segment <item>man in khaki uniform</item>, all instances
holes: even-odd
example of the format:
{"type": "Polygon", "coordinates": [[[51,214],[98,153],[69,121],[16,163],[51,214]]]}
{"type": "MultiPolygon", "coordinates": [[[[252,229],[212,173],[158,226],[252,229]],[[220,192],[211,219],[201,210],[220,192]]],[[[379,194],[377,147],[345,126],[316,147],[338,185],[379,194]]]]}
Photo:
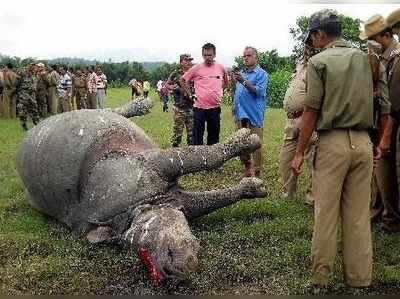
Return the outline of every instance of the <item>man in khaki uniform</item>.
{"type": "Polygon", "coordinates": [[[73,81],[73,92],[75,97],[76,105],[78,110],[87,108],[87,102],[86,104],[87,96],[87,85],[86,83],[87,79],[85,73],[81,70],[77,70],[76,74],[73,81]]]}
{"type": "Polygon", "coordinates": [[[57,114],[58,110],[58,105],[59,101],[58,94],[58,87],[60,79],[60,77],[57,71],[57,66],[53,65],[49,67],[51,68],[51,69],[48,75],[48,100],[49,100],[48,104],[49,108],[48,109],[49,111],[52,115],[57,114]]]}
{"type": "Polygon", "coordinates": [[[47,99],[48,95],[48,76],[45,67],[43,63],[39,63],[35,66],[37,66],[37,82],[36,99],[38,111],[40,118],[42,118],[46,117],[48,109],[47,105],[48,101],[47,99]]]}
{"type": "Polygon", "coordinates": [[[10,63],[8,63],[3,73],[4,80],[3,101],[4,116],[7,118],[16,118],[16,108],[17,104],[16,91],[16,86],[18,77],[17,75],[13,70],[13,65],[10,63]]]}
{"type": "MultiPolygon", "coordinates": [[[[375,202],[373,206],[373,214],[377,215],[382,214],[383,228],[390,232],[400,232],[399,190],[398,189],[396,167],[396,138],[398,130],[398,125],[395,121],[392,125],[390,140],[391,145],[378,163],[375,172],[377,187],[382,203],[375,202]]],[[[396,52],[400,52],[400,45],[393,37],[392,30],[388,26],[384,18],[380,15],[375,15],[365,22],[365,30],[360,34],[360,38],[364,40],[368,39],[373,40],[381,45],[383,52],[380,59],[387,71],[389,82],[389,97],[392,109],[391,114],[394,117],[400,108],[400,99],[396,99],[393,92],[393,84],[395,84],[391,74],[393,68],[392,64],[396,59],[396,52]]],[[[398,79],[397,86],[400,84],[400,76],[398,79]]]]}
{"type": "MultiPolygon", "coordinates": [[[[307,63],[310,57],[314,55],[315,49],[313,49],[309,39],[305,44],[304,55],[302,60],[297,64],[295,72],[285,94],[283,105],[288,117],[285,128],[284,140],[280,154],[280,171],[283,182],[283,186],[284,190],[283,197],[288,198],[293,198],[297,190],[297,186],[298,176],[294,174],[291,168],[291,163],[294,157],[296,151],[300,129],[301,118],[303,111],[303,106],[306,93],[306,73],[307,63]]],[[[314,152],[315,150],[316,134],[313,134],[311,141],[305,152],[305,156],[310,174],[310,187],[311,187],[314,152]]],[[[311,188],[307,192],[306,202],[313,205],[313,200],[311,192],[311,188]]]]}
{"type": "MultiPolygon", "coordinates": [[[[341,39],[341,23],[333,10],[321,10],[310,17],[309,31],[314,47],[323,50],[310,59],[307,68],[307,92],[301,126],[299,142],[292,166],[294,172],[299,175],[306,148],[315,129],[319,135],[316,152],[313,187],[313,194],[315,202],[315,218],[312,245],[312,282],[316,287],[315,291],[326,287],[332,272],[337,248],[337,235],[340,224],[342,235],[342,247],[345,282],[352,287],[363,287],[371,285],[372,273],[372,247],[369,206],[371,193],[370,189],[373,165],[373,150],[368,131],[373,125],[373,81],[368,56],[360,50],[351,48],[349,43],[341,39]]],[[[383,114],[388,114],[390,110],[390,103],[380,108],[383,114]]],[[[380,156],[380,150],[378,146],[375,157],[377,160],[380,156]]]]}

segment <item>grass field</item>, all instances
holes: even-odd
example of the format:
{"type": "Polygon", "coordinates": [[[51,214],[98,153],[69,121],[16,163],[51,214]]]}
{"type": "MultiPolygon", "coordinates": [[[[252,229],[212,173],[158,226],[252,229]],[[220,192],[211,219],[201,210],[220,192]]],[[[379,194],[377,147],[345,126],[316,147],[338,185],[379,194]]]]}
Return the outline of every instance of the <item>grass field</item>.
{"type": "MultiPolygon", "coordinates": [[[[0,294],[24,294],[217,294],[306,294],[308,289],[311,263],[310,252],[312,232],[312,208],[304,204],[306,180],[301,179],[298,199],[291,201],[282,199],[278,168],[278,158],[284,123],[283,110],[271,109],[267,111],[264,135],[265,164],[263,177],[268,191],[267,198],[245,201],[218,211],[195,221],[191,226],[201,245],[199,270],[186,281],[177,286],[167,285],[158,288],[148,281],[146,273],[135,252],[128,248],[105,245],[92,245],[73,236],[66,227],[30,208],[25,199],[23,186],[15,168],[15,155],[24,134],[15,120],[0,120],[0,294]]],[[[400,294],[400,236],[384,234],[374,226],[374,286],[362,291],[367,294],[400,294]]],[[[200,190],[228,186],[240,181],[242,170],[239,160],[235,159],[225,164],[223,170],[186,176],[180,183],[186,188],[200,190]]],[[[163,113],[159,100],[149,115],[133,119],[162,148],[168,148],[172,125],[172,113],[163,113]]],[[[343,285],[341,259],[339,254],[330,292],[337,294],[344,294],[352,292],[343,285]]],[[[108,99],[110,106],[117,106],[129,99],[130,90],[126,89],[110,89],[108,99]]],[[[234,129],[229,107],[224,105],[222,119],[222,139],[226,138],[234,129]]]]}

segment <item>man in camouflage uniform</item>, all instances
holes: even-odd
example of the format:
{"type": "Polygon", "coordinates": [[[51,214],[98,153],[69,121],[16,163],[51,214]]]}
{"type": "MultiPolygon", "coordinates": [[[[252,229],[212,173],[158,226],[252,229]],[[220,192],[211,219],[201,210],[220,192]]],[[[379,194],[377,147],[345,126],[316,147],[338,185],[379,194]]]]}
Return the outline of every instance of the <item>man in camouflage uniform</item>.
{"type": "MultiPolygon", "coordinates": [[[[377,164],[375,171],[375,179],[381,202],[374,198],[372,214],[376,216],[381,214],[382,218],[382,226],[386,231],[393,232],[400,232],[400,224],[399,193],[397,181],[396,164],[396,138],[398,130],[398,124],[395,120],[392,124],[392,128],[386,152],[377,164]]],[[[396,113],[399,113],[400,107],[400,101],[395,95],[393,91],[393,86],[400,84],[400,76],[396,85],[391,75],[393,68],[393,63],[400,50],[400,44],[394,39],[392,31],[388,26],[384,18],[380,15],[375,15],[365,22],[365,30],[359,35],[362,40],[370,39],[376,42],[382,46],[383,53],[380,55],[380,59],[387,71],[389,87],[389,97],[391,104],[391,114],[396,120],[396,113]]]]}
{"type": "MultiPolygon", "coordinates": [[[[316,50],[312,47],[310,38],[305,43],[303,59],[298,63],[294,74],[286,92],[283,104],[288,118],[286,122],[284,141],[280,154],[280,171],[284,186],[284,190],[283,197],[292,199],[297,190],[297,186],[298,176],[294,175],[291,169],[291,163],[295,154],[299,138],[301,117],[303,112],[303,106],[306,93],[306,71],[308,59],[316,53],[316,50]]],[[[305,157],[310,174],[310,186],[311,188],[312,183],[313,161],[316,141],[317,137],[315,133],[314,133],[307,148],[305,157]]],[[[306,203],[313,204],[313,201],[311,189],[309,187],[306,197],[306,203]]]]}
{"type": "Polygon", "coordinates": [[[76,72],[75,78],[73,81],[73,92],[75,97],[76,105],[78,110],[87,108],[87,101],[86,103],[87,97],[87,83],[86,85],[87,80],[86,75],[84,71],[78,69],[76,72]]]}
{"type": "Polygon", "coordinates": [[[51,64],[50,69],[48,76],[48,111],[53,115],[57,114],[58,112],[59,99],[58,94],[58,88],[60,77],[57,71],[57,67],[56,65],[52,65],[51,64]]]}
{"type": "Polygon", "coordinates": [[[45,67],[43,63],[38,63],[37,66],[37,84],[36,99],[40,118],[45,118],[47,114],[48,109],[47,105],[48,101],[48,75],[46,71],[45,67]]]}
{"type": "Polygon", "coordinates": [[[17,107],[18,111],[18,114],[22,127],[25,131],[28,130],[27,123],[27,119],[29,115],[35,126],[39,121],[39,117],[38,108],[36,100],[36,91],[37,81],[34,75],[34,65],[28,65],[27,67],[21,70],[20,75],[18,79],[16,90],[18,101],[17,107]]]}
{"type": "Polygon", "coordinates": [[[186,128],[187,138],[187,145],[193,145],[193,98],[192,94],[187,94],[185,90],[181,87],[180,83],[180,79],[183,74],[192,66],[192,62],[193,58],[188,54],[181,54],[180,57],[180,69],[173,71],[170,75],[167,82],[168,87],[171,91],[173,95],[174,101],[173,112],[174,110],[174,119],[173,134],[171,139],[171,143],[173,147],[177,147],[180,145],[184,128],[186,128]]]}
{"type": "MultiPolygon", "coordinates": [[[[331,10],[323,10],[311,16],[308,32],[314,47],[323,50],[310,59],[307,66],[307,93],[305,99],[298,147],[292,163],[292,169],[298,176],[304,159],[304,154],[315,129],[319,133],[314,168],[313,188],[314,204],[314,230],[312,244],[312,280],[316,293],[326,288],[332,273],[337,249],[337,235],[340,226],[345,282],[352,287],[363,287],[370,286],[372,279],[372,246],[369,205],[370,205],[373,157],[378,160],[381,156],[381,143],[374,154],[368,131],[373,127],[373,80],[368,55],[357,49],[351,47],[349,43],[341,39],[341,24],[335,12],[331,10]]],[[[382,115],[388,115],[390,111],[390,103],[386,102],[380,109],[382,115]]],[[[382,131],[387,134],[387,122],[382,131]]]]}
{"type": "Polygon", "coordinates": [[[4,79],[3,102],[4,116],[7,118],[16,118],[16,101],[17,103],[16,93],[17,75],[13,70],[13,65],[10,63],[8,63],[5,68],[3,74],[4,79]]]}

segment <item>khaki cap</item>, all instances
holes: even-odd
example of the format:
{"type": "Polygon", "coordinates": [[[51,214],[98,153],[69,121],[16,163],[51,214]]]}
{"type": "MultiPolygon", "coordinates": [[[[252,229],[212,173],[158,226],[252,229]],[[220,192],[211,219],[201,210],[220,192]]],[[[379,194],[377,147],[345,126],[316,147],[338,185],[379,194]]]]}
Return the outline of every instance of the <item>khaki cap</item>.
{"type": "Polygon", "coordinates": [[[360,33],[359,38],[362,40],[366,40],[371,37],[383,31],[388,28],[388,26],[385,20],[382,15],[376,14],[367,20],[364,24],[364,29],[365,30],[360,33]]]}
{"type": "Polygon", "coordinates": [[[396,23],[400,22],[400,9],[398,9],[389,14],[389,15],[386,20],[387,23],[389,27],[393,27],[396,23]]]}
{"type": "Polygon", "coordinates": [[[44,67],[46,66],[42,63],[37,63],[36,66],[40,67],[44,67]]]}
{"type": "Polygon", "coordinates": [[[190,54],[181,54],[180,57],[180,62],[184,60],[193,60],[193,59],[190,54]]]}

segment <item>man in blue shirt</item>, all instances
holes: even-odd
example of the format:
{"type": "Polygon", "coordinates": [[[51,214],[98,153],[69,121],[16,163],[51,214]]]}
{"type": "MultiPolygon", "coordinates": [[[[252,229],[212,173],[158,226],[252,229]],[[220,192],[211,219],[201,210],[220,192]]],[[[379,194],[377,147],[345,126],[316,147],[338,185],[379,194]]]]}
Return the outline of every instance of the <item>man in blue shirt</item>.
{"type": "MultiPolygon", "coordinates": [[[[246,47],[243,56],[245,67],[244,71],[234,71],[233,74],[234,81],[236,82],[234,97],[234,115],[238,128],[249,128],[253,133],[258,135],[261,141],[263,140],[264,115],[267,103],[267,94],[268,74],[258,64],[257,50],[252,47],[246,47]]],[[[262,165],[263,161],[262,156],[262,147],[254,152],[252,156],[248,153],[242,153],[241,159],[245,167],[243,175],[249,177],[253,175],[254,168],[254,176],[259,177],[261,176],[262,165]]]]}

